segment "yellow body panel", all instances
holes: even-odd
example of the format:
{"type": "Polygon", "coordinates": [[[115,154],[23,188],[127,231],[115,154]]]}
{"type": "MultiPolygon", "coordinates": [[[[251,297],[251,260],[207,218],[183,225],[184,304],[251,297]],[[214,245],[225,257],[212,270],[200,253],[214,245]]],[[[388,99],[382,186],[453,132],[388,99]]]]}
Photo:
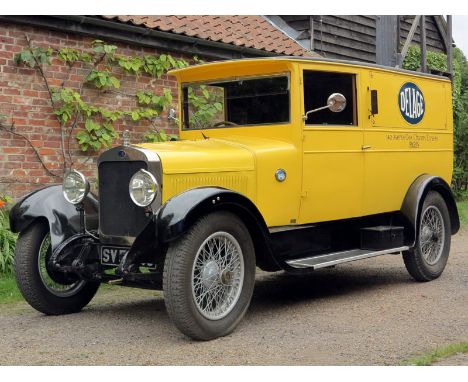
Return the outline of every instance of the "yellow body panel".
{"type": "Polygon", "coordinates": [[[201,186],[218,186],[234,190],[246,196],[257,206],[269,227],[311,223],[335,220],[399,210],[406,192],[413,181],[422,174],[438,175],[450,184],[453,158],[451,92],[450,81],[422,75],[415,75],[369,66],[301,59],[275,58],[271,59],[253,59],[204,64],[171,72],[177,77],[179,84],[286,73],[290,76],[290,122],[284,124],[216,128],[186,131],[180,126],[181,141],[140,145],[157,153],[161,159],[163,171],[163,202],[184,191],[201,186]],[[357,123],[353,126],[322,126],[306,125],[301,117],[305,114],[303,94],[303,70],[351,73],[355,74],[357,123]],[[398,93],[405,82],[415,83],[424,94],[426,111],[422,121],[413,125],[404,120],[399,110],[398,93]],[[378,90],[379,114],[372,116],[370,90],[378,90]],[[287,176],[283,183],[275,180],[275,171],[285,169],[287,176]]]}
{"type": "Polygon", "coordinates": [[[371,147],[365,153],[365,170],[364,177],[365,181],[363,215],[399,210],[406,191],[417,176],[423,174],[438,175],[450,185],[452,176],[453,147],[452,99],[450,82],[436,79],[395,73],[369,71],[369,84],[372,89],[379,89],[379,97],[390,102],[379,102],[379,115],[372,116],[365,125],[364,138],[364,145],[371,147]],[[417,124],[410,124],[403,118],[398,108],[396,97],[401,86],[408,81],[415,83],[423,92],[425,100],[425,113],[423,119],[417,124]]]}

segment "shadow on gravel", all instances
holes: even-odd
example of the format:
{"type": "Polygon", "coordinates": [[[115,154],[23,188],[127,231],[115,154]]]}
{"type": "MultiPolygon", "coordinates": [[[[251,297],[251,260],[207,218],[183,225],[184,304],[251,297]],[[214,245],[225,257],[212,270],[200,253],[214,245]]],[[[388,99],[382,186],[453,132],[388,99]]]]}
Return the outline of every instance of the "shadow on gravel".
{"type": "Polygon", "coordinates": [[[104,304],[95,304],[86,309],[81,313],[96,314],[94,313],[109,315],[115,315],[123,318],[140,319],[144,319],[148,318],[152,320],[159,317],[167,317],[166,311],[163,298],[155,296],[153,298],[149,297],[142,299],[138,296],[129,296],[129,300],[125,301],[107,302],[104,304]]]}
{"type": "MultiPolygon", "coordinates": [[[[280,310],[292,305],[313,302],[318,302],[322,299],[339,296],[349,296],[396,285],[415,284],[404,270],[390,265],[386,268],[365,267],[361,268],[353,267],[324,269],[313,272],[309,274],[295,275],[284,272],[268,273],[262,273],[257,278],[253,298],[249,310],[249,314],[251,318],[264,311],[280,310]]],[[[90,315],[95,313],[132,320],[169,321],[162,297],[158,296],[141,298],[142,296],[129,296],[128,301],[107,302],[103,304],[96,304],[82,312],[90,315]]]]}
{"type": "Polygon", "coordinates": [[[268,275],[257,281],[251,305],[250,311],[279,308],[293,304],[298,304],[331,297],[342,296],[349,296],[396,285],[415,284],[404,269],[388,266],[388,268],[360,268],[348,267],[339,269],[335,268],[319,270],[307,274],[297,275],[281,272],[268,275]]]}

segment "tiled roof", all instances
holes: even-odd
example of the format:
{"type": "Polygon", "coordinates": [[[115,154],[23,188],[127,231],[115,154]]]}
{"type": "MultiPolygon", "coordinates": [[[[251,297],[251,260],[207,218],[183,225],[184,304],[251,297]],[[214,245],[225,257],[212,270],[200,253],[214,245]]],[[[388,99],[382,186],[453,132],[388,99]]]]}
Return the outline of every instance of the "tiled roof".
{"type": "Polygon", "coordinates": [[[108,20],[118,21],[156,30],[189,36],[212,41],[244,47],[257,49],[279,54],[300,56],[307,55],[316,55],[307,51],[295,41],[282,32],[261,16],[247,16],[243,15],[217,16],[129,16],[126,15],[122,16],[101,16],[108,20]]]}

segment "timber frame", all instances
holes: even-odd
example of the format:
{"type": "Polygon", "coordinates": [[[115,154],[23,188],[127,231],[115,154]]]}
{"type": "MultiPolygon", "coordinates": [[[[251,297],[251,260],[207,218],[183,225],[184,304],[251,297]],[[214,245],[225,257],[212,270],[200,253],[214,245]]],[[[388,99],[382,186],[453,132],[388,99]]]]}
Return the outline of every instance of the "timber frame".
{"type": "MultiPolygon", "coordinates": [[[[421,72],[425,73],[428,71],[427,66],[427,53],[426,30],[426,16],[422,15],[416,15],[412,23],[411,28],[400,52],[399,53],[400,46],[399,41],[400,39],[398,35],[396,49],[397,47],[397,67],[401,67],[419,24],[421,39],[420,37],[421,60],[421,72]]],[[[441,25],[441,21],[439,19],[435,18],[437,25],[442,36],[447,55],[447,70],[450,77],[453,75],[452,52],[452,15],[447,15],[447,33],[445,33],[445,28],[441,25]]],[[[397,16],[397,30],[400,31],[400,26],[401,16],[397,16]]]]}

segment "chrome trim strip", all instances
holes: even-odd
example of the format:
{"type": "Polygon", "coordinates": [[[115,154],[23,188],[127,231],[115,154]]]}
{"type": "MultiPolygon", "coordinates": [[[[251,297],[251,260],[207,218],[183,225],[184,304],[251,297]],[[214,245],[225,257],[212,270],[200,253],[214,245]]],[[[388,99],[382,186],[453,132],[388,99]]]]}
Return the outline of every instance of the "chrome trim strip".
{"type": "Polygon", "coordinates": [[[399,253],[407,250],[411,247],[405,246],[378,251],[370,250],[357,249],[340,252],[331,253],[323,255],[291,260],[286,262],[291,267],[300,269],[309,268],[317,269],[339,264],[368,258],[393,253],[399,253]]]}
{"type": "Polygon", "coordinates": [[[302,225],[296,225],[278,226],[270,227],[269,230],[270,234],[294,230],[306,229],[307,228],[312,228],[316,226],[316,224],[306,224],[302,225]]]}

